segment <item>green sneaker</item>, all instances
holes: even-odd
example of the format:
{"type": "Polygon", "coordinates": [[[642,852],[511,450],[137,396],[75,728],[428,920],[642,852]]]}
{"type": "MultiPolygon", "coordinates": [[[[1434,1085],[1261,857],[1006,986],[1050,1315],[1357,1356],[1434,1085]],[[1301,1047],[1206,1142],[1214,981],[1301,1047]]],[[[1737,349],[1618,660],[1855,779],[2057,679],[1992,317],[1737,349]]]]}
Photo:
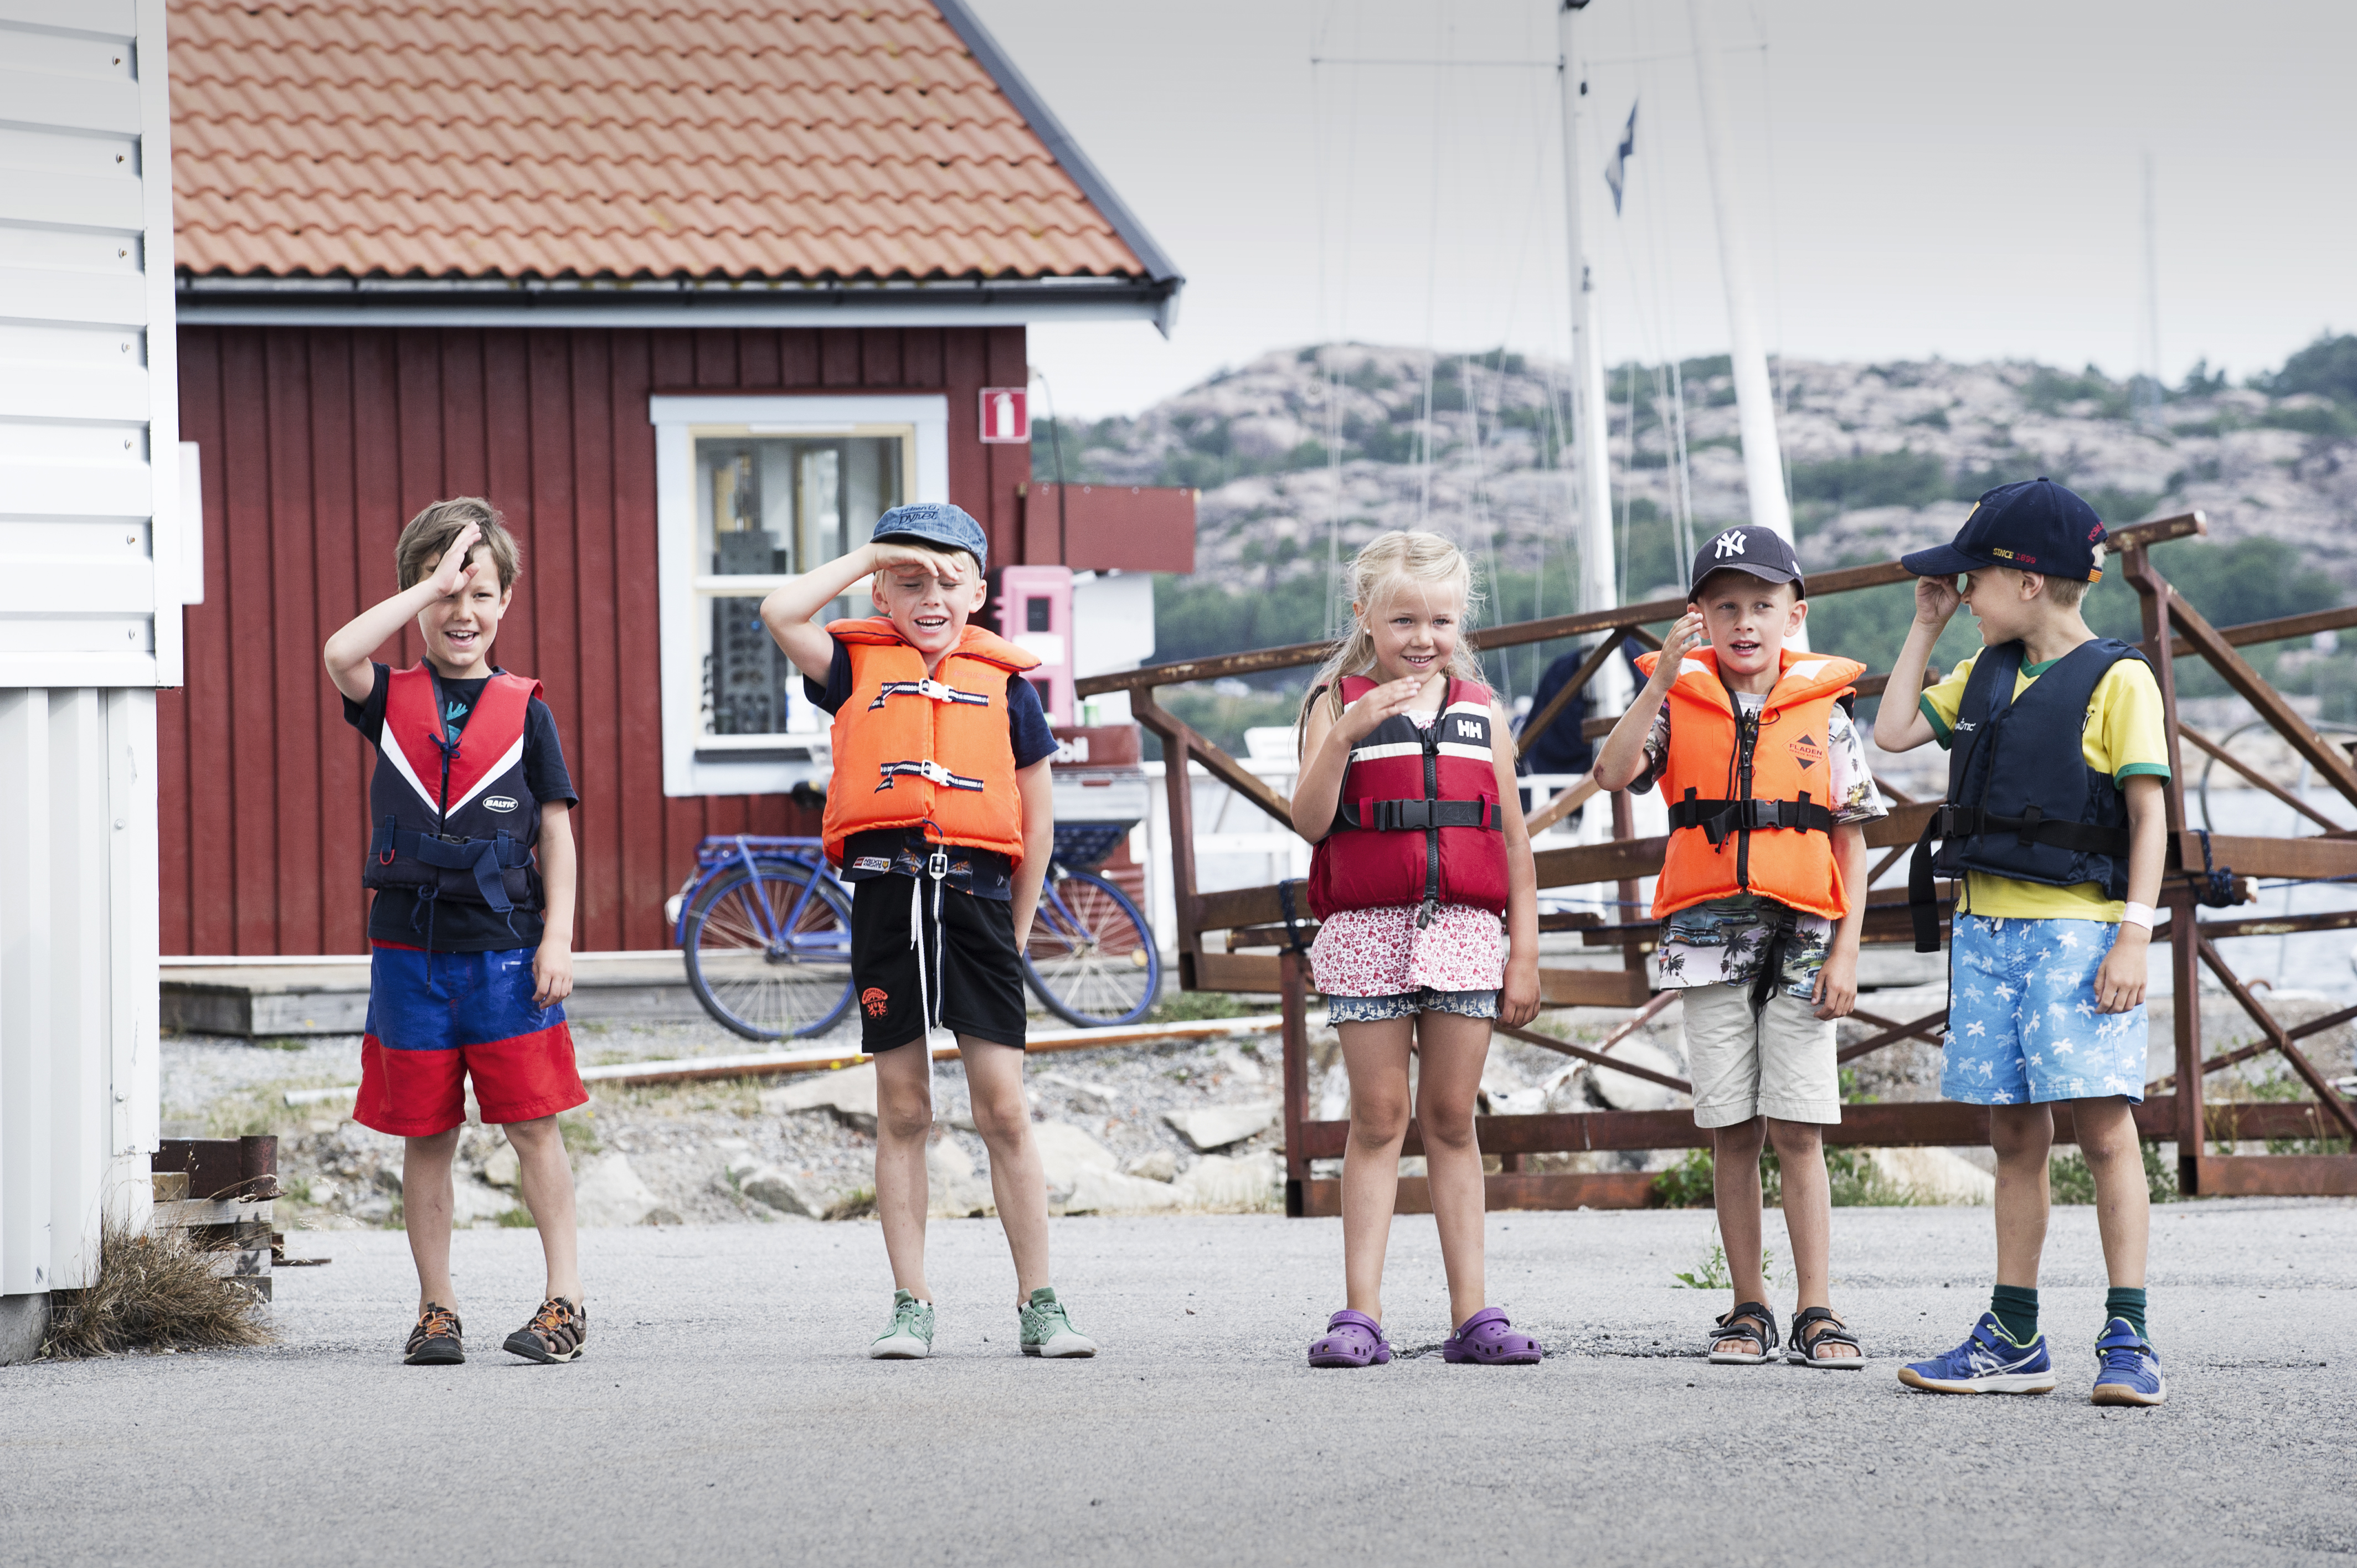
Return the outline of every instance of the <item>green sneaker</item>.
{"type": "Polygon", "coordinates": [[[1092,1357],[1098,1349],[1094,1342],[1079,1333],[1070,1323],[1066,1308],[1050,1286],[1032,1291],[1029,1301],[1019,1309],[1021,1350],[1026,1357],[1080,1358],[1092,1357]]]}
{"type": "Polygon", "coordinates": [[[895,1292],[892,1319],[886,1332],[872,1342],[867,1354],[872,1359],[923,1359],[930,1356],[934,1328],[934,1308],[931,1304],[919,1301],[909,1291],[903,1289],[895,1292]]]}

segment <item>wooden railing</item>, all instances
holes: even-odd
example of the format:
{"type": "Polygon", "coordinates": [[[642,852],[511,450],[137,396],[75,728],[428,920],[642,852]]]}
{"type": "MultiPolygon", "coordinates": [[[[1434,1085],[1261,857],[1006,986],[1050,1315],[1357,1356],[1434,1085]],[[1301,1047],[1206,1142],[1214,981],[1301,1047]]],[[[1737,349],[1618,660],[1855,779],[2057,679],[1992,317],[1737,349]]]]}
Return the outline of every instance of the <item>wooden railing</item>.
{"type": "MultiPolygon", "coordinates": [[[[2324,837],[2205,836],[2209,863],[2244,878],[2357,878],[2357,836],[2179,723],[2174,660],[2204,660],[2324,781],[2357,808],[2357,764],[2304,721],[2237,650],[2241,648],[2357,626],[2357,606],[2216,629],[2151,564],[2152,546],[2207,532],[2199,512],[2117,529],[2110,541],[2141,601],[2145,650],[2162,689],[2171,773],[2165,789],[2169,869],[2156,941],[2169,941],[2176,997],[2194,999],[2204,963],[2263,1033],[2263,1044],[2205,1061],[2197,1004],[2174,1007],[2177,1072],[2154,1085],[2136,1119],[2146,1135],[2176,1139],[2185,1191],[2357,1193],[2357,1155],[2215,1157],[2203,1155],[2203,1076],[2268,1049],[2279,1054],[2317,1097],[2315,1104],[2236,1110],[2238,1136],[2357,1136],[2357,1114],[2298,1045],[2307,1032],[2280,1026],[2218,955],[2215,941],[2227,936],[2357,926],[2357,913],[2197,923],[2194,874],[2204,865],[2204,835],[2187,826],[2180,739],[2221,759],[2327,829],[2324,837]]],[[[1161,687],[1317,664],[1329,646],[1315,642],[1150,666],[1078,681],[1080,697],[1126,691],[1133,715],[1163,741],[1179,982],[1185,989],[1278,993],[1286,1008],[1286,1117],[1290,1212],[1335,1212],[1339,1184],[1311,1179],[1308,1162],[1340,1154],[1347,1123],[1310,1122],[1307,1097],[1306,961],[1294,950],[1307,909],[1275,885],[1203,893],[1196,884],[1190,761],[1290,829],[1290,801],[1157,700],[1161,687]]],[[[1598,1112],[1586,1114],[1481,1118],[1481,1145],[1506,1167],[1491,1179],[1493,1206],[1604,1206],[1647,1201],[1649,1176],[1524,1174],[1522,1158],[1534,1153],[1695,1146],[1708,1143],[1686,1112],[1598,1112]]],[[[1625,637],[1659,646],[1646,627],[1676,619],[1686,605],[1671,599],[1481,628],[1469,640],[1481,650],[1601,635],[1563,690],[1523,726],[1522,753],[1589,687],[1625,637]]],[[[1582,944],[1620,947],[1619,968],[1542,967],[1543,1004],[1644,1007],[1653,1001],[1643,961],[1657,935],[1651,921],[1555,916],[1552,925],[1582,930],[1582,944]]],[[[1541,889],[1616,884],[1618,908],[1634,904],[1638,880],[1659,873],[1666,839],[1633,837],[1633,810],[1626,791],[1611,794],[1612,841],[1538,852],[1541,889]]],[[[1887,1144],[1972,1143],[1986,1137],[1985,1111],[1934,1102],[1849,1108],[1829,1142],[1887,1144]]],[[[1868,847],[1890,851],[1875,868],[1877,877],[1916,841],[1934,806],[1885,788],[1900,804],[1864,830],[1868,847]]],[[[1812,600],[1910,579],[1897,561],[1811,575],[1812,600]]],[[[1870,893],[1866,940],[1892,944],[1912,940],[1901,892],[1870,893]]],[[[1878,1033],[1843,1053],[1845,1060],[1930,1032],[1938,1019],[1898,1026],[1862,1015],[1878,1033]]],[[[1609,1058],[1534,1030],[1511,1029],[1512,1036],[1588,1060],[1609,1058]]],[[[1875,672],[1857,682],[1859,695],[1879,694],[1888,675],[1875,672]]],[[[1609,734],[1616,714],[1586,721],[1588,737],[1609,734]]],[[[1416,1190],[1403,1184],[1403,1208],[1416,1202],[1416,1190]]]]}

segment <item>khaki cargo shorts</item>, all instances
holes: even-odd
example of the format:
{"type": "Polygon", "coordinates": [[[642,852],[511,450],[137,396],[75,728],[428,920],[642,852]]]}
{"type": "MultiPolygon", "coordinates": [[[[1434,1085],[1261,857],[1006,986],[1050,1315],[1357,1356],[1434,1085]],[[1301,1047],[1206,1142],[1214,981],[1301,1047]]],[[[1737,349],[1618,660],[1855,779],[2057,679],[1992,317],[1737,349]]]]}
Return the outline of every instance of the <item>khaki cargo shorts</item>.
{"type": "Polygon", "coordinates": [[[1697,1127],[1729,1127],[1760,1115],[1798,1122],[1837,1124],[1842,1119],[1834,1022],[1816,1019],[1813,1004],[1778,991],[1755,1017],[1748,984],[1706,983],[1683,991],[1685,1044],[1697,1127]]]}

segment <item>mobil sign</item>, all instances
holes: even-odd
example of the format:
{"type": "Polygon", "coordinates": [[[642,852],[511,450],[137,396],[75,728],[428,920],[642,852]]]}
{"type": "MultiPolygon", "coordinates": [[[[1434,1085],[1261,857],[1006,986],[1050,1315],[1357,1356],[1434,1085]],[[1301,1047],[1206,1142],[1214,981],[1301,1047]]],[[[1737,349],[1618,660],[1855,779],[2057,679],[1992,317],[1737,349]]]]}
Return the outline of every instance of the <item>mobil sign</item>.
{"type": "Polygon", "coordinates": [[[1028,407],[1028,388],[1020,387],[982,388],[980,394],[980,439],[985,443],[1027,444],[1030,438],[1028,407]]]}

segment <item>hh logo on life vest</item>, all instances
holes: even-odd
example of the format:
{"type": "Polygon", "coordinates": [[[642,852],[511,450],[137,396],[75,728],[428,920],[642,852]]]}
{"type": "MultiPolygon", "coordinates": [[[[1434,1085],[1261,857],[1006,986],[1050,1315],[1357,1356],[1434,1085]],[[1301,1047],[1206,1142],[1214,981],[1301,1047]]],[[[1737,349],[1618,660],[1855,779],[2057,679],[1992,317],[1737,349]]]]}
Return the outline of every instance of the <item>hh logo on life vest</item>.
{"type": "Polygon", "coordinates": [[[862,992],[861,1002],[864,1009],[868,1015],[880,1018],[886,1015],[888,1007],[888,993],[881,988],[870,987],[862,992]]]}
{"type": "Polygon", "coordinates": [[[1486,725],[1480,719],[1461,718],[1455,721],[1459,738],[1479,741],[1486,740],[1486,725]]]}
{"type": "Polygon", "coordinates": [[[1800,768],[1805,771],[1825,759],[1825,751],[1814,737],[1805,735],[1787,744],[1786,750],[1798,760],[1800,768]]]}
{"type": "Polygon", "coordinates": [[[1715,549],[1715,558],[1743,557],[1746,553],[1747,536],[1742,531],[1731,531],[1717,538],[1715,549]]]}

